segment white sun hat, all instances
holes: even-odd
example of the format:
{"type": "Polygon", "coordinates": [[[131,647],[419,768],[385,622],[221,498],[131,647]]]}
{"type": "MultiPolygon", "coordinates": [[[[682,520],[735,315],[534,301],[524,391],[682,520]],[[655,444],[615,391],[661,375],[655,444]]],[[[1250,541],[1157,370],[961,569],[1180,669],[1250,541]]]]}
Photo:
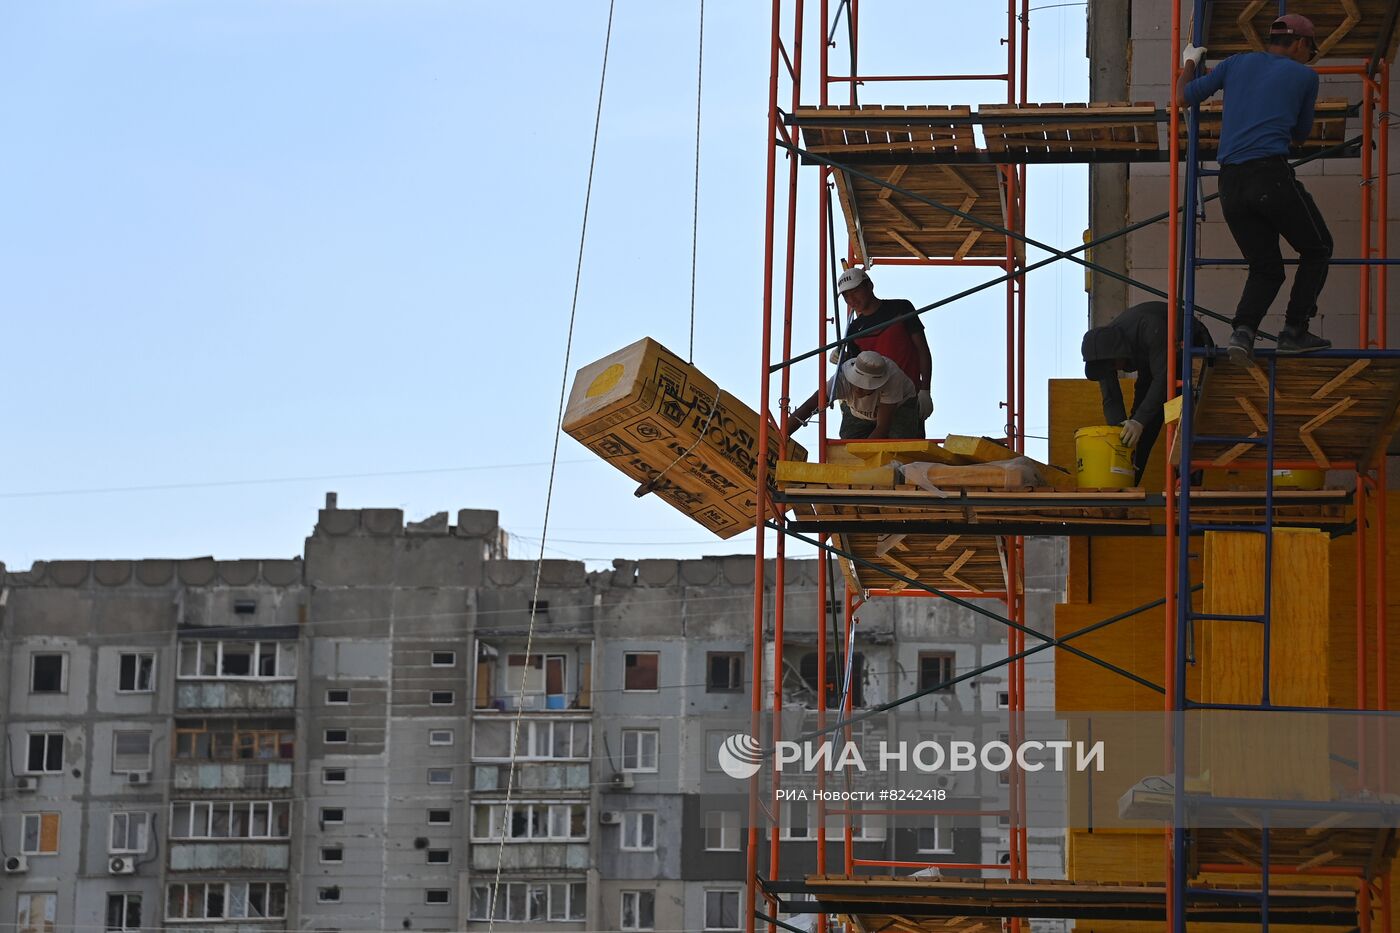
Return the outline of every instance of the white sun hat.
{"type": "Polygon", "coordinates": [[[842,375],[848,383],[866,391],[876,390],[884,386],[891,377],[891,363],[887,358],[875,351],[863,351],[854,358],[846,361],[842,366],[842,375]]]}

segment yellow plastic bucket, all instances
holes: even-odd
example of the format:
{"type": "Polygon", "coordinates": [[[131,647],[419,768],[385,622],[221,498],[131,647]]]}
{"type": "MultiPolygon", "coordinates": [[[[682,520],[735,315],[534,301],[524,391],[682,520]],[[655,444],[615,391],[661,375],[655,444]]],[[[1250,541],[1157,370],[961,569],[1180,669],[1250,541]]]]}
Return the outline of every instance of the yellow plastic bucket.
{"type": "Polygon", "coordinates": [[[1134,472],[1131,449],[1119,443],[1121,428],[1116,426],[1091,426],[1077,430],[1075,434],[1076,452],[1076,479],[1078,488],[1127,488],[1133,486],[1134,472]]]}
{"type": "Polygon", "coordinates": [[[1284,488],[1306,490],[1318,490],[1323,488],[1325,480],[1325,470],[1301,470],[1275,469],[1273,483],[1275,488],[1284,488]]]}

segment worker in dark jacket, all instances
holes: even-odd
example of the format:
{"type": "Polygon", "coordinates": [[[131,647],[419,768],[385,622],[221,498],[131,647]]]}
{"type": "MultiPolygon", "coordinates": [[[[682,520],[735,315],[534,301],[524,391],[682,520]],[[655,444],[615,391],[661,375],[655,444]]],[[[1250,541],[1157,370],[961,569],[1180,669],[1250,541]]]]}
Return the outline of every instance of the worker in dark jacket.
{"type": "MultiPolygon", "coordinates": [[[[1135,485],[1140,482],[1164,419],[1163,409],[1168,389],[1168,338],[1167,303],[1152,300],[1129,307],[1107,325],[1090,329],[1083,338],[1082,349],[1086,377],[1100,384],[1105,424],[1121,424],[1120,443],[1134,448],[1135,485]],[[1126,411],[1118,377],[1118,371],[1137,373],[1131,416],[1126,411]]],[[[1214,346],[1208,328],[1192,317],[1193,346],[1214,346]]]]}

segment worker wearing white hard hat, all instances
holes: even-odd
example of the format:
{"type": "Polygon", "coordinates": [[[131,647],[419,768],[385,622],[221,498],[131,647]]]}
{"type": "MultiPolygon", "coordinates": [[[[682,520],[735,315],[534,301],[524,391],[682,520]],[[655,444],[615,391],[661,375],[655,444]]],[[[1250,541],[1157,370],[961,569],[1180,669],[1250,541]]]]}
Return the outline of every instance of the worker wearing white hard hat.
{"type": "MultiPolygon", "coordinates": [[[[931,355],[923,325],[911,302],[903,299],[881,299],[876,297],[869,273],[861,267],[852,267],[843,271],[837,282],[837,292],[845,301],[850,313],[847,328],[847,341],[836,357],[837,363],[863,351],[873,351],[894,362],[915,387],[921,431],[915,437],[925,437],[921,423],[930,416],[934,408],[931,396],[931,355]]],[[[842,406],[844,416],[848,406],[842,406]]]]}

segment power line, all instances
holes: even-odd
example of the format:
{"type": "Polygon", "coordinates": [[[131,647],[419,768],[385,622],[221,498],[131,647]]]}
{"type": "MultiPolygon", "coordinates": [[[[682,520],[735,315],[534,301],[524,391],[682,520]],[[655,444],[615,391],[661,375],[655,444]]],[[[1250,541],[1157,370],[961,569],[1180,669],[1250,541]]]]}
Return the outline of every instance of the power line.
{"type": "MultiPolygon", "coordinates": [[[[0,492],[0,499],[15,499],[134,492],[261,485],[388,477],[415,476],[508,469],[524,469],[551,465],[549,461],[491,464],[392,471],[380,471],[283,477],[181,482],[141,485],[77,488],[12,492],[0,492]]],[[[593,459],[558,461],[565,464],[595,463],[593,459]]]]}

